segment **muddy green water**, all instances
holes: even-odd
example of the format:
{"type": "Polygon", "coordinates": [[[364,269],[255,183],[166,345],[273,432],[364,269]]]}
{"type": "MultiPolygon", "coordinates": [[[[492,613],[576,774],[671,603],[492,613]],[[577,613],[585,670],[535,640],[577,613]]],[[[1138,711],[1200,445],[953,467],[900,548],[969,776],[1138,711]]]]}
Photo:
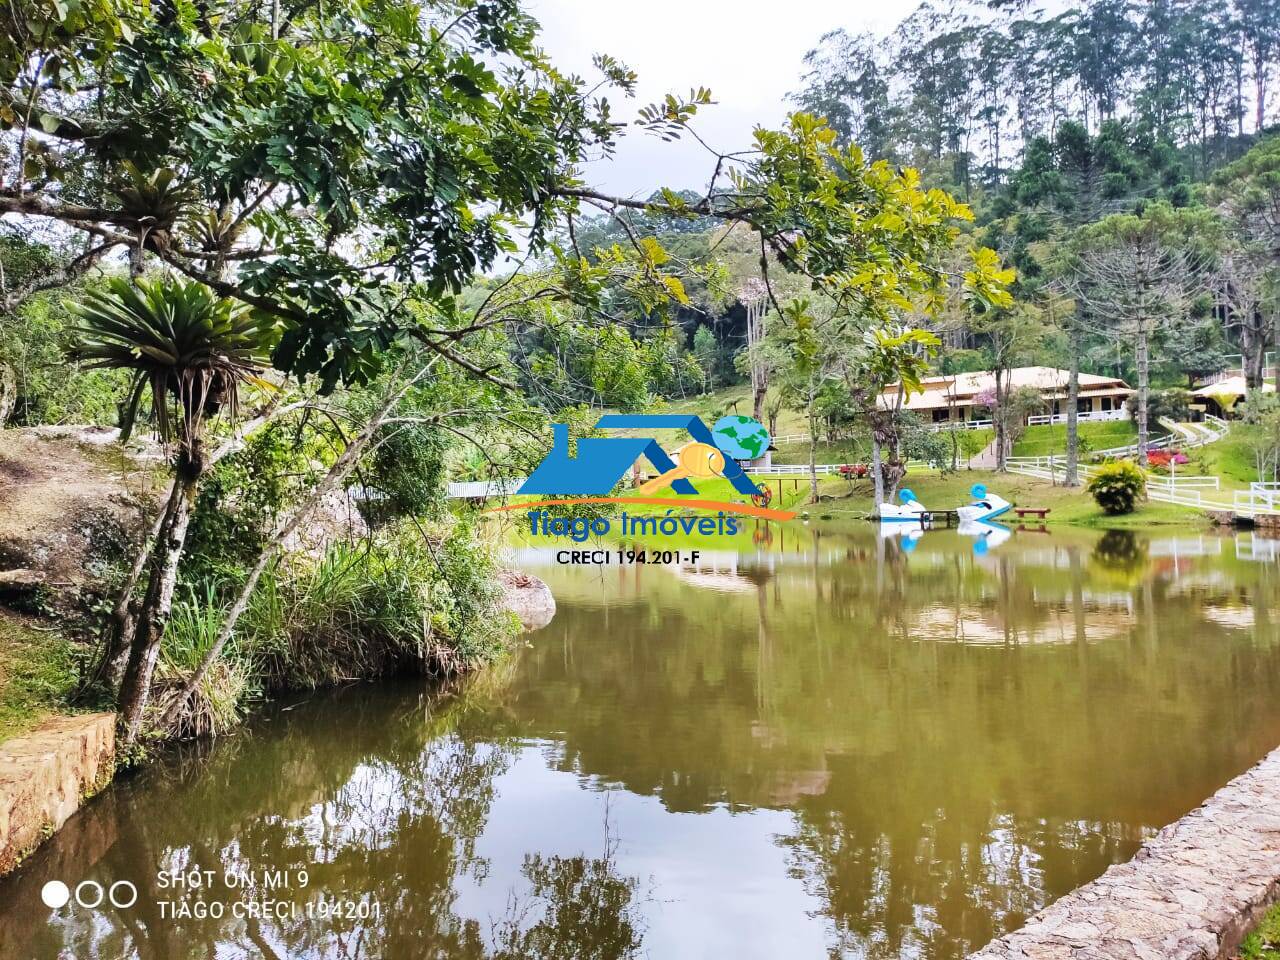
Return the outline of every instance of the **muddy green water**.
{"type": "Polygon", "coordinates": [[[240,735],[178,752],[99,797],[0,887],[0,958],[190,958],[688,958],[959,957],[1135,851],[1143,838],[1184,813],[1280,742],[1280,571],[1269,543],[1249,537],[1019,534],[976,555],[972,538],[932,532],[911,550],[863,530],[824,533],[795,524],[761,549],[706,558],[701,569],[535,567],[557,593],[559,613],[516,657],[446,697],[415,681],[355,686],[267,712],[240,735]],[[135,883],[142,893],[134,907],[43,907],[40,888],[49,880],[135,883]],[[212,871],[211,885],[174,888],[169,871],[212,871]]]}

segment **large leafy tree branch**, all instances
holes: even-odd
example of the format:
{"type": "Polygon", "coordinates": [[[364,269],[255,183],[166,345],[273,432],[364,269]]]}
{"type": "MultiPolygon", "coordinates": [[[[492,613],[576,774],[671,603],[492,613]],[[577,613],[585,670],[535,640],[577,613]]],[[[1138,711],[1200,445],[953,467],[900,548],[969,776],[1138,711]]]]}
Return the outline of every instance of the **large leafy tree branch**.
{"type": "MultiPolygon", "coordinates": [[[[267,5],[234,2],[212,10],[179,0],[73,7],[39,0],[9,6],[11,28],[0,50],[0,120],[9,146],[0,189],[0,211],[56,222],[91,236],[99,250],[128,249],[136,265],[148,254],[222,294],[271,313],[287,324],[274,364],[293,373],[319,373],[326,385],[367,380],[377,369],[378,357],[396,338],[411,337],[457,363],[466,361],[450,344],[460,324],[451,295],[515,248],[521,232],[534,250],[546,248],[548,228],[566,205],[551,188],[594,151],[609,150],[617,127],[597,90],[554,70],[534,44],[536,24],[511,0],[417,4],[369,0],[345,3],[303,2],[277,14],[267,5]],[[436,309],[432,324],[404,310],[404,297],[385,293],[387,284],[417,285],[436,309]]],[[[620,64],[600,58],[605,81],[629,90],[632,77],[620,64]]]]}
{"type": "MultiPolygon", "coordinates": [[[[10,9],[15,28],[0,52],[0,119],[12,148],[0,188],[0,211],[56,222],[89,236],[94,258],[127,249],[137,271],[149,255],[221,294],[271,314],[285,324],[273,365],[297,375],[319,374],[324,386],[367,381],[390,346],[409,338],[480,377],[494,373],[470,360],[461,342],[470,332],[513,317],[475,317],[460,307],[459,290],[525,242],[539,267],[552,255],[567,281],[541,290],[538,298],[568,298],[597,307],[609,285],[578,250],[558,252],[554,227],[569,224],[582,207],[655,209],[677,218],[702,216],[748,225],[786,268],[802,272],[849,309],[880,312],[937,297],[946,278],[932,264],[969,212],[942,191],[920,189],[917,174],[867,162],[856,147],[838,148],[823,121],[798,113],[782,131],[757,131],[755,151],[716,155],[706,195],[693,202],[667,191],[657,206],[605,195],[586,187],[577,176],[582,162],[613,149],[620,131],[602,87],[629,92],[635,77],[607,56],[596,59],[603,78],[596,86],[558,72],[534,45],[536,25],[513,0],[303,2],[284,11],[236,1],[212,10],[181,0],[68,8],[48,0],[31,0],[10,9]]],[[[696,135],[689,121],[711,95],[701,90],[642,109],[637,124],[661,136],[696,135]]],[[[681,298],[651,241],[631,235],[637,269],[663,297],[681,298]]],[[[998,280],[980,264],[965,284],[979,297],[999,296],[998,280]]]]}

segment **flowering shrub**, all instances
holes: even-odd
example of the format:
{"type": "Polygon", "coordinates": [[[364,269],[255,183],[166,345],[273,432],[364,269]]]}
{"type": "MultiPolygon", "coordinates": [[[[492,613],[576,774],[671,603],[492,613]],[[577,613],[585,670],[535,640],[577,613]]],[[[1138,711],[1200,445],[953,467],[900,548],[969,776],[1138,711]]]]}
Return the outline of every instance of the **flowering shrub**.
{"type": "Polygon", "coordinates": [[[869,467],[865,464],[844,464],[839,467],[838,473],[845,479],[865,479],[869,474],[869,467]]]}
{"type": "Polygon", "coordinates": [[[1148,452],[1148,464],[1152,467],[1158,469],[1168,469],[1171,464],[1177,466],[1188,464],[1190,460],[1185,454],[1179,451],[1156,450],[1148,452]]]}

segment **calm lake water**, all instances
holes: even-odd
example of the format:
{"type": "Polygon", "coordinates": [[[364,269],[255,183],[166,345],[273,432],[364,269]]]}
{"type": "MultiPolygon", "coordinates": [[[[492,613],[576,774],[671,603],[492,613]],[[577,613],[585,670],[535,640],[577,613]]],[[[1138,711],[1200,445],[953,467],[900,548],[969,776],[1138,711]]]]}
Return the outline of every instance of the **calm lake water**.
{"type": "Polygon", "coordinates": [[[180,752],[106,791],[0,887],[0,957],[9,958],[548,958],[957,958],[1135,851],[1139,844],[1280,743],[1280,572],[1272,542],[1241,536],[1018,533],[1003,543],[932,531],[917,544],[879,540],[871,528],[824,532],[799,525],[758,532],[742,554],[704,555],[702,567],[564,568],[519,558],[554,587],[560,610],[516,657],[446,697],[417,682],[354,686],[266,712],[241,734],[180,752]],[[141,898],[129,909],[42,906],[39,890],[49,880],[136,883],[141,898]],[[212,871],[212,884],[176,890],[165,871],[212,871]]]}

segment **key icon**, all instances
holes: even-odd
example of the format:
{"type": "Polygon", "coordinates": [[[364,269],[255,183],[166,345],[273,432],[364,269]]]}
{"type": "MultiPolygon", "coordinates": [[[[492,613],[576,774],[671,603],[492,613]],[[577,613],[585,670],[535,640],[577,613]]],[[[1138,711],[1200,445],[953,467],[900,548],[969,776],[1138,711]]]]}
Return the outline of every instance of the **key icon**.
{"type": "Polygon", "coordinates": [[[649,494],[662,489],[679,479],[696,478],[706,478],[722,476],[725,465],[725,455],[715,446],[699,442],[692,442],[679,451],[677,466],[648,481],[638,488],[639,494],[649,494]]]}

